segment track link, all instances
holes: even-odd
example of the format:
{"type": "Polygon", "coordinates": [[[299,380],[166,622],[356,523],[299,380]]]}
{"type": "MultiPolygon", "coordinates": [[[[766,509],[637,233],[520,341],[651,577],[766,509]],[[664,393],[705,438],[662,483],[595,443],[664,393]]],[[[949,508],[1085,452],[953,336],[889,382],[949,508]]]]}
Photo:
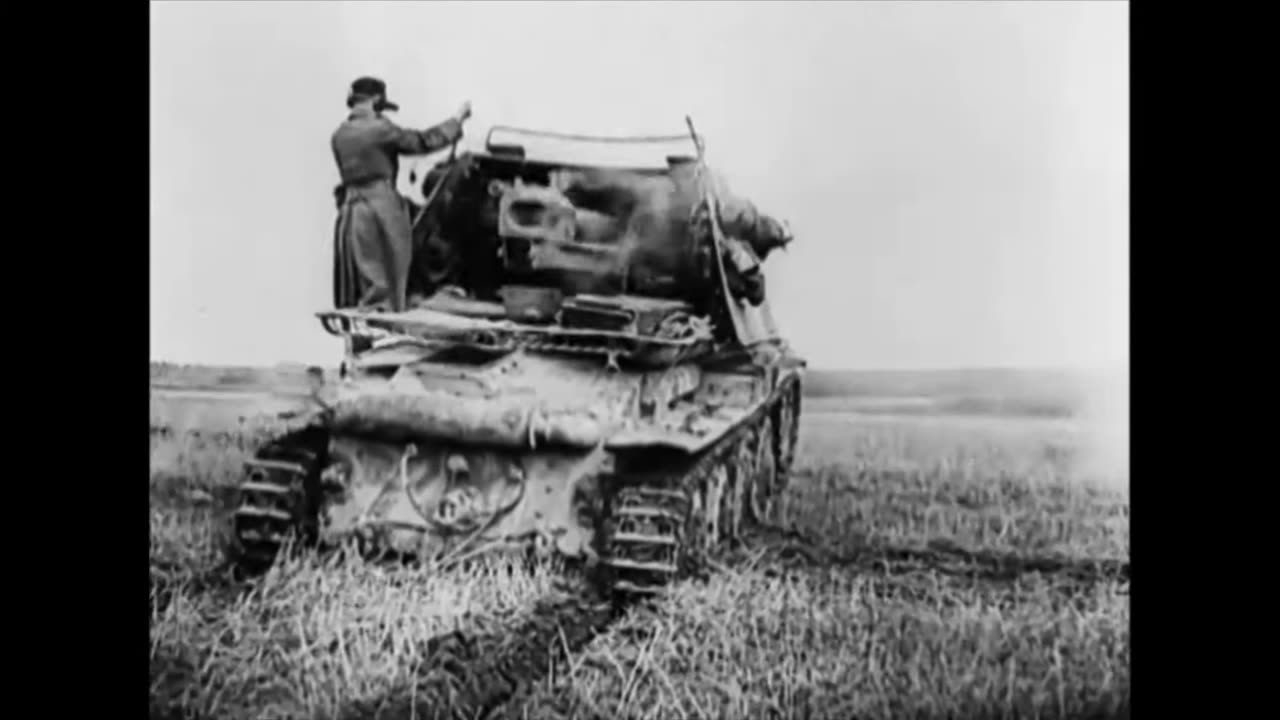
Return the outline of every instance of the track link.
{"type": "Polygon", "coordinates": [[[258,573],[269,567],[289,540],[314,541],[316,533],[316,514],[320,472],[323,466],[325,446],[322,430],[308,429],[289,434],[265,444],[244,465],[244,476],[237,488],[236,506],[231,513],[233,536],[231,555],[236,566],[243,571],[258,573]]]}
{"type": "Polygon", "coordinates": [[[787,441],[793,437],[798,408],[793,405],[800,383],[790,378],[756,411],[707,450],[693,458],[650,460],[642,456],[647,450],[618,458],[621,471],[606,479],[606,508],[600,552],[604,588],[619,598],[659,595],[671,582],[704,570],[710,555],[724,541],[737,539],[744,518],[755,516],[748,504],[763,498],[770,500],[780,491],[776,469],[780,458],[789,470],[792,449],[787,441]]]}
{"type": "Polygon", "coordinates": [[[605,524],[605,553],[602,559],[607,587],[617,593],[629,595],[648,595],[657,593],[679,575],[683,547],[691,508],[689,498],[681,491],[666,487],[629,486],[621,488],[613,498],[605,524]]]}

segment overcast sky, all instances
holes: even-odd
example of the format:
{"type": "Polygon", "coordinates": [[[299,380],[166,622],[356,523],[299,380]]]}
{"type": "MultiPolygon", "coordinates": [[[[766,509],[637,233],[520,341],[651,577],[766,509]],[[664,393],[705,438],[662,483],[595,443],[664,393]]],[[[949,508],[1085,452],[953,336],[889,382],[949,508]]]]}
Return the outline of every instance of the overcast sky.
{"type": "Polygon", "coordinates": [[[818,367],[1089,366],[1128,364],[1129,86],[1128,6],[1123,2],[872,2],[520,3],[154,2],[151,24],[151,350],[154,360],[221,363],[337,362],[341,349],[313,316],[331,304],[334,165],[327,140],[346,112],[345,93],[352,78],[369,73],[386,79],[402,125],[427,125],[443,119],[467,99],[475,104],[466,142],[477,146],[491,123],[599,134],[683,132],[687,113],[707,138],[709,158],[739,192],[792,225],[798,241],[765,265],[775,315],[796,348],[818,367]]]}

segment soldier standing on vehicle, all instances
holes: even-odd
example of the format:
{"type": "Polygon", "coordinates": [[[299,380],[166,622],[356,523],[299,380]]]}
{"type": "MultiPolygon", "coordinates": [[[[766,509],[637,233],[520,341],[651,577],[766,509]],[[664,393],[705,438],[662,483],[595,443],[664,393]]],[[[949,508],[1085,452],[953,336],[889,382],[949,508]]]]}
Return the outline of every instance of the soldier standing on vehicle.
{"type": "Polygon", "coordinates": [[[382,112],[399,110],[398,105],[387,99],[386,83],[376,78],[362,77],[353,82],[346,102],[352,112],[332,135],[331,146],[342,182],[335,190],[338,212],[335,228],[334,300],[336,307],[378,308],[395,312],[405,309],[407,284],[413,248],[409,211],[395,187],[399,154],[426,155],[444,148],[462,138],[462,123],[471,116],[470,102],[464,103],[454,116],[435,126],[422,131],[403,129],[385,117],[382,112]]]}

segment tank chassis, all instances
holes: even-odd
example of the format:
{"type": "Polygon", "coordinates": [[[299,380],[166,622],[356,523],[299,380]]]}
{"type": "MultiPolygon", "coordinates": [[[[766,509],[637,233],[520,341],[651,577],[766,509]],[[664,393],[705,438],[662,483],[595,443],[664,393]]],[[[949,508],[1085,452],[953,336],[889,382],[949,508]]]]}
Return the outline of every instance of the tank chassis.
{"type": "Polygon", "coordinates": [[[644,277],[605,244],[584,250],[543,181],[566,164],[534,162],[490,140],[487,153],[461,154],[433,170],[436,204],[421,211],[431,233],[450,232],[450,219],[480,217],[468,200],[486,191],[490,216],[477,237],[498,239],[481,254],[487,268],[462,250],[464,293],[438,292],[403,313],[337,309],[317,313],[324,329],[346,343],[343,378],[316,395],[313,408],[291,430],[265,443],[247,463],[233,520],[233,559],[248,570],[269,566],[290,536],[325,548],[355,541],[364,551],[454,561],[503,550],[583,560],[616,592],[651,593],[700,567],[708,552],[768,515],[789,477],[796,447],[804,363],[777,333],[768,305],[735,297],[716,192],[702,192],[687,220],[691,235],[678,282],[644,277]],[[601,286],[602,268],[622,268],[621,287],[601,286]],[[521,225],[517,206],[533,197],[534,219],[521,225]],[[594,280],[589,292],[581,292],[583,274],[594,280]]]}

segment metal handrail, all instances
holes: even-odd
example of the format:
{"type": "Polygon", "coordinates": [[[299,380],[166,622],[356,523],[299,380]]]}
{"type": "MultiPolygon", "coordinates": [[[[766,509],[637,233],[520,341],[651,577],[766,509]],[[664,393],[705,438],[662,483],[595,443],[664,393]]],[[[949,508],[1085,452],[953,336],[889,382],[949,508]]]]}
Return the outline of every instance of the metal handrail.
{"type": "MultiPolygon", "coordinates": [[[[609,144],[654,144],[690,140],[690,134],[647,136],[608,136],[588,135],[539,130],[503,125],[497,125],[491,127],[486,136],[485,145],[490,145],[495,131],[503,131],[518,135],[585,142],[591,142],[609,144]]],[[[697,136],[694,143],[702,143],[702,138],[697,136]]]]}

